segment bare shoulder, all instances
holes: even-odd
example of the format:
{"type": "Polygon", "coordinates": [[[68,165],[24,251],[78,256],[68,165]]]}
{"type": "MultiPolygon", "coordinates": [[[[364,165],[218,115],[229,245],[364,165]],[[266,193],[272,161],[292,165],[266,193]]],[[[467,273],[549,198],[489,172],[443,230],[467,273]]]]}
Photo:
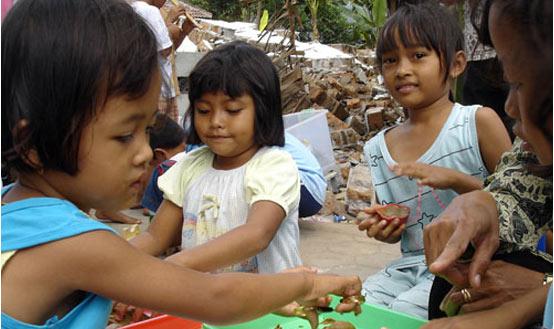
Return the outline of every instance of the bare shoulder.
{"type": "Polygon", "coordinates": [[[498,124],[503,125],[502,121],[498,115],[495,111],[495,110],[489,107],[480,107],[476,112],[475,116],[476,120],[476,123],[479,129],[479,126],[487,125],[494,125],[498,124]]]}
{"type": "Polygon", "coordinates": [[[487,107],[481,107],[476,111],[475,118],[477,131],[480,141],[483,137],[488,138],[493,137],[500,140],[504,144],[511,144],[510,140],[509,135],[501,119],[497,113],[491,108],[487,107]]]}
{"type": "Polygon", "coordinates": [[[492,109],[488,107],[480,107],[476,113],[476,126],[479,144],[482,156],[489,172],[493,171],[500,158],[503,153],[511,149],[511,141],[508,133],[502,121],[496,112],[492,109]]]}

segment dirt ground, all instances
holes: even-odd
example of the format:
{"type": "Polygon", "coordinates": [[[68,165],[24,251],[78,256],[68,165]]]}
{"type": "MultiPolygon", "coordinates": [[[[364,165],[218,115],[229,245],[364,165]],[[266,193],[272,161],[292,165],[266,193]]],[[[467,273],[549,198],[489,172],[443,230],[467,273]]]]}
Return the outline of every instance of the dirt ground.
{"type": "MultiPolygon", "coordinates": [[[[359,231],[356,225],[347,223],[335,223],[300,220],[301,243],[300,248],[302,259],[305,265],[318,267],[321,272],[348,275],[358,275],[363,280],[368,276],[378,271],[391,261],[401,256],[399,244],[391,245],[367,238],[364,232],[359,231]]],[[[142,219],[141,231],[146,230],[149,221],[137,210],[126,210],[125,214],[142,219]]],[[[107,223],[120,233],[131,225],[113,223],[107,223]]]]}

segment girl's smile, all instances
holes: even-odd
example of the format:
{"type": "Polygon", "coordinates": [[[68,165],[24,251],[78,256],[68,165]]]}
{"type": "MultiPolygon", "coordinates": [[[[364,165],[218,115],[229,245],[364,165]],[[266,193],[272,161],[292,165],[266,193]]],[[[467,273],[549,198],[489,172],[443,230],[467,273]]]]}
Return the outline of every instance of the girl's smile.
{"type": "Polygon", "coordinates": [[[385,81],[385,85],[393,97],[404,107],[411,110],[427,107],[443,97],[448,97],[449,84],[444,82],[442,77],[441,60],[435,51],[421,46],[415,46],[405,47],[401,42],[400,38],[397,36],[396,44],[398,48],[384,53],[381,72],[385,81]]]}
{"type": "Polygon", "coordinates": [[[248,93],[235,98],[230,97],[221,91],[216,92],[205,92],[201,97],[194,105],[194,123],[196,131],[201,141],[209,147],[215,154],[214,167],[217,169],[232,169],[240,166],[245,163],[255,154],[259,147],[254,142],[254,132],[255,108],[254,101],[248,93]]]}
{"type": "Polygon", "coordinates": [[[396,88],[397,91],[402,94],[407,94],[412,92],[415,91],[418,85],[417,84],[409,83],[402,83],[404,84],[399,84],[396,88]]]}

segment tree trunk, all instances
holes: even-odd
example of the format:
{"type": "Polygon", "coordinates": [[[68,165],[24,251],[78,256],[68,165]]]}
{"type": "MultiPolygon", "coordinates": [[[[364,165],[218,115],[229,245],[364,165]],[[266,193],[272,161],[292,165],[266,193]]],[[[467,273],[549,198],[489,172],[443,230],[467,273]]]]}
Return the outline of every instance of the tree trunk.
{"type": "Polygon", "coordinates": [[[257,6],[256,11],[255,26],[259,26],[261,18],[263,6],[263,0],[258,0],[256,6],[257,6]]]}
{"type": "Polygon", "coordinates": [[[321,1],[317,0],[309,0],[308,3],[308,7],[310,12],[312,29],[312,40],[315,41],[319,41],[320,35],[319,36],[318,23],[318,8],[320,4],[321,1]]]}
{"type": "Polygon", "coordinates": [[[290,28],[290,31],[291,35],[289,36],[291,48],[295,48],[295,23],[296,19],[295,14],[296,14],[295,7],[295,3],[291,3],[291,1],[290,0],[286,0],[285,4],[288,16],[290,28]]]}
{"type": "Polygon", "coordinates": [[[319,43],[320,37],[318,28],[317,13],[317,8],[314,13],[313,11],[311,15],[312,33],[312,37],[313,41],[318,41],[319,43]]]}

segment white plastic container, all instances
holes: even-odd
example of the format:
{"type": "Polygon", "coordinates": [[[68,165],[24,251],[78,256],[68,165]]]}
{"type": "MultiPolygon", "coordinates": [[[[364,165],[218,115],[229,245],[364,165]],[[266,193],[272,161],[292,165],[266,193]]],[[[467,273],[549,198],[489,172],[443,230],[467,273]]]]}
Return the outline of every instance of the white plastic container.
{"type": "Polygon", "coordinates": [[[336,162],[334,157],[326,115],[327,110],[320,110],[308,109],[300,112],[289,114],[283,116],[285,130],[293,135],[301,141],[314,155],[320,164],[325,175],[332,170],[337,171],[336,166],[336,162]]]}

